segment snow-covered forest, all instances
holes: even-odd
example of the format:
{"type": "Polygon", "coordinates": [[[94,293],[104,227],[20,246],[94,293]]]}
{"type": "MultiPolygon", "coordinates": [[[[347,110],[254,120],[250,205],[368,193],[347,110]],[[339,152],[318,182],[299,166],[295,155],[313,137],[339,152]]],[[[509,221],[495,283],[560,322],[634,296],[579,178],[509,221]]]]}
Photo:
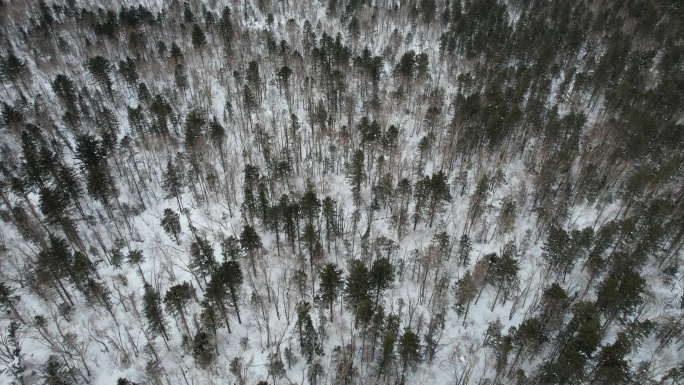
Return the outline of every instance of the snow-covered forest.
{"type": "Polygon", "coordinates": [[[684,380],[684,4],[679,0],[311,0],[178,1],[0,0],[0,384],[194,385],[215,384],[682,384],[684,380]]]}

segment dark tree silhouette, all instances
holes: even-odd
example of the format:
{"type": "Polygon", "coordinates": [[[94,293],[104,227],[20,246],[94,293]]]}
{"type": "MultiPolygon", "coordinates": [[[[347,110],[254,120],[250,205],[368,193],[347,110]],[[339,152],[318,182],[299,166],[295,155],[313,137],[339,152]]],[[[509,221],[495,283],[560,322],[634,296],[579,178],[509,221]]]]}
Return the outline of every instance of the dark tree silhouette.
{"type": "Polygon", "coordinates": [[[323,303],[329,307],[330,313],[330,321],[333,322],[333,306],[339,295],[344,283],[342,270],[338,268],[336,264],[328,263],[323,269],[320,276],[319,294],[323,303]]]}
{"type": "Polygon", "coordinates": [[[151,286],[149,284],[145,284],[144,291],[142,299],[143,303],[143,313],[147,321],[149,332],[153,335],[157,335],[161,334],[165,342],[168,341],[167,324],[162,311],[161,300],[160,294],[151,286]]]}

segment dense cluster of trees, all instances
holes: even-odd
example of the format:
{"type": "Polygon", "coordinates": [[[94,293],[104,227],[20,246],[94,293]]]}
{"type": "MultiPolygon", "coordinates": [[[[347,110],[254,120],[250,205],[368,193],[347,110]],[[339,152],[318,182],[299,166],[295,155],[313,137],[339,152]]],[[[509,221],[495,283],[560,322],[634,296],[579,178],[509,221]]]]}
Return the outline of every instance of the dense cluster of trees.
{"type": "Polygon", "coordinates": [[[607,383],[674,384],[684,379],[684,367],[677,358],[684,340],[684,303],[681,264],[684,241],[683,157],[684,133],[684,5],[675,0],[582,1],[426,0],[399,4],[353,0],[318,2],[247,1],[228,6],[199,0],[137,5],[42,0],[36,3],[0,0],[0,329],[0,378],[19,384],[82,384],[120,374],[117,384],[222,382],[251,383],[415,383],[430,370],[448,383],[539,384],[607,383]]]}

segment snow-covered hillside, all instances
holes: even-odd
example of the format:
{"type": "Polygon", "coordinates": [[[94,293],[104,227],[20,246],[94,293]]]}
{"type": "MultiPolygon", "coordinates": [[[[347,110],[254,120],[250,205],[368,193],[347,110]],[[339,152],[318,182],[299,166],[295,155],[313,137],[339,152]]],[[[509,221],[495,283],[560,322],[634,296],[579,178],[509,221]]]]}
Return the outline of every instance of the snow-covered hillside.
{"type": "Polygon", "coordinates": [[[684,147],[684,6],[673,0],[579,1],[424,0],[407,2],[340,0],[302,2],[290,0],[97,2],[76,0],[32,1],[0,1],[0,308],[0,382],[11,384],[419,384],[677,384],[684,380],[684,285],[681,267],[684,239],[683,153],[684,147]]]}

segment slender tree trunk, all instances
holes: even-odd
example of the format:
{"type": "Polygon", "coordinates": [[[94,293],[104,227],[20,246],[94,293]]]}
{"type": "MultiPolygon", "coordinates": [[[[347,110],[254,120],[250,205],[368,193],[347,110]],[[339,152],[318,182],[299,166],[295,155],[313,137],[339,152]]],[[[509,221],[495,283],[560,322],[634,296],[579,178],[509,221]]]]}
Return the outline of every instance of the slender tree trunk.
{"type": "Polygon", "coordinates": [[[225,306],[222,301],[217,301],[221,310],[222,314],[223,315],[226,322],[226,325],[229,333],[232,333],[230,328],[229,321],[226,309],[225,310],[225,306]]]}
{"type": "Polygon", "coordinates": [[[462,326],[465,326],[465,324],[470,305],[470,301],[467,302],[469,303],[467,303],[463,318],[462,326]]]}
{"type": "Polygon", "coordinates": [[[178,313],[180,314],[182,322],[186,331],[188,334],[188,336],[192,336],[192,335],[188,326],[186,318],[183,310],[182,307],[179,307],[178,309],[178,313]]]}
{"type": "Polygon", "coordinates": [[[74,306],[74,303],[69,294],[66,290],[61,282],[62,281],[58,278],[57,277],[53,271],[52,275],[54,280],[57,284],[68,300],[71,305],[74,306]]]}
{"type": "Polygon", "coordinates": [[[237,317],[239,322],[240,325],[241,323],[241,319],[237,302],[237,296],[235,291],[233,287],[230,287],[231,298],[233,303],[234,308],[236,312],[237,317]]]}

